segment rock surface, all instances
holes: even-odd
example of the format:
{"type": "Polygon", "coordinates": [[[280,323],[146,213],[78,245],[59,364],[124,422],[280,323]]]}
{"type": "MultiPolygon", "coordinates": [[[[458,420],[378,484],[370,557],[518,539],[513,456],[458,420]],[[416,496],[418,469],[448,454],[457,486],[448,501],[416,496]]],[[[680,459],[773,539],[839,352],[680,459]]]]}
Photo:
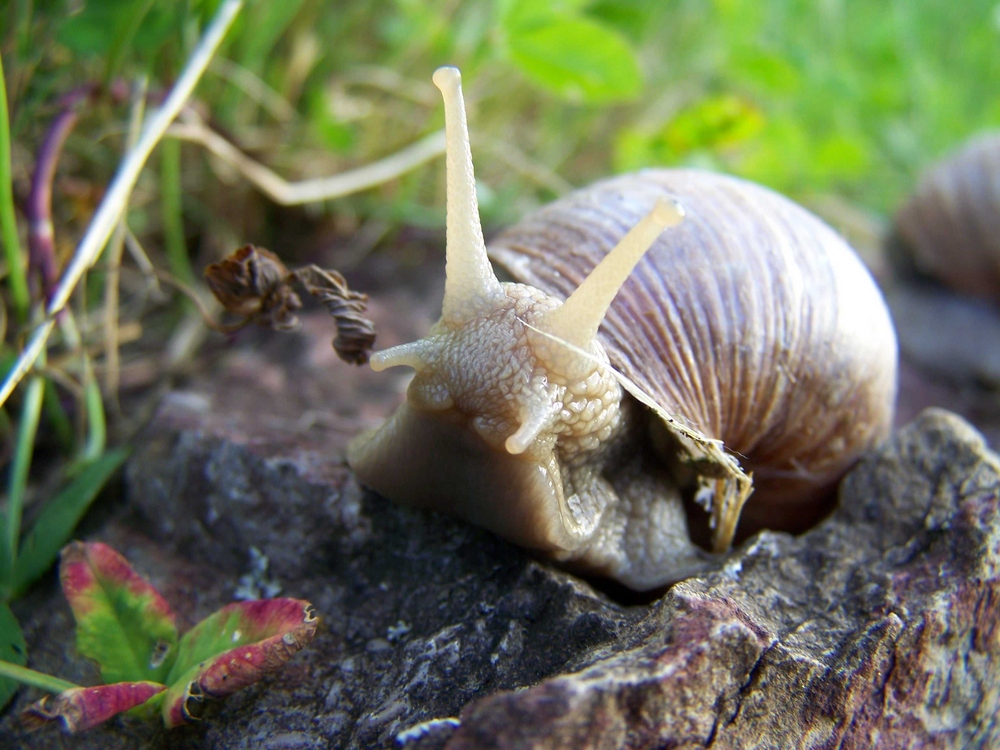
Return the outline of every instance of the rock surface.
{"type": "MultiPolygon", "coordinates": [[[[70,739],[51,729],[24,736],[14,718],[36,692],[25,689],[0,721],[0,748],[392,748],[402,731],[408,748],[982,747],[1000,747],[1000,462],[971,427],[944,411],[927,412],[854,470],[842,487],[840,506],[830,518],[801,537],[765,532],[748,540],[717,574],[686,580],[652,603],[623,605],[483,531],[443,517],[396,507],[358,487],[341,459],[348,437],[392,407],[403,382],[334,364],[324,321],[307,317],[305,331],[290,337],[253,337],[218,355],[212,371],[171,394],[136,446],[127,471],[126,498],[91,524],[90,537],[113,544],[159,587],[189,625],[244,591],[274,589],[312,601],[326,623],[318,638],[277,675],[214,706],[204,724],[171,732],[122,721],[70,739]],[[270,561],[266,572],[255,566],[254,548],[270,561]]],[[[29,641],[30,666],[90,685],[97,675],[74,657],[70,612],[52,580],[15,605],[29,641]]]]}

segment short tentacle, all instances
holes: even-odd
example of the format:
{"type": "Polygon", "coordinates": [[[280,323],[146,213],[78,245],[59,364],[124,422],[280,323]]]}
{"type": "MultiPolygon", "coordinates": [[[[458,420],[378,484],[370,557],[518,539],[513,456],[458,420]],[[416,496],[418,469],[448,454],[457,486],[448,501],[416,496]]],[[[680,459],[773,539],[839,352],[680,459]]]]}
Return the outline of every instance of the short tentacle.
{"type": "Polygon", "coordinates": [[[522,453],[530,447],[535,440],[552,422],[554,418],[558,413],[560,405],[540,394],[536,394],[536,398],[527,398],[521,405],[521,422],[517,430],[505,440],[505,447],[508,453],[515,455],[522,453]]]}
{"type": "Polygon", "coordinates": [[[415,341],[395,346],[372,354],[370,358],[370,365],[373,371],[380,372],[391,367],[406,366],[411,367],[418,372],[424,369],[427,350],[426,339],[415,341]]]}

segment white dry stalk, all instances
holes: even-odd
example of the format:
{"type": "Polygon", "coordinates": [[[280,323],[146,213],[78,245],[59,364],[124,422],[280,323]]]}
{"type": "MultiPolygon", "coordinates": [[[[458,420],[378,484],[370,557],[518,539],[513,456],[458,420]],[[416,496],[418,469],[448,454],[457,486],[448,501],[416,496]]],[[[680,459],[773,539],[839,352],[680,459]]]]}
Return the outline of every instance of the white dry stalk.
{"type": "Polygon", "coordinates": [[[156,270],[140,242],[126,223],[125,230],[125,245],[131,257],[146,281],[147,289],[153,291],[158,295],[162,295],[156,270]]]}
{"type": "Polygon", "coordinates": [[[385,183],[445,153],[445,139],[443,130],[435,132],[389,156],[354,170],[326,177],[295,182],[289,182],[268,168],[244,154],[227,140],[206,126],[191,113],[187,113],[186,122],[175,124],[169,128],[166,135],[201,145],[217,157],[235,168],[271,200],[281,205],[297,205],[338,198],[385,183]]]}
{"type": "Polygon", "coordinates": [[[134,149],[128,152],[58,285],[46,310],[46,319],[36,330],[0,387],[0,407],[4,404],[17,385],[30,370],[42,352],[54,327],[57,314],[63,310],[82,276],[96,261],[118,223],[140,173],[152,151],[189,98],[243,4],[243,0],[226,0],[219,9],[170,93],[159,109],[150,116],[134,149]]]}

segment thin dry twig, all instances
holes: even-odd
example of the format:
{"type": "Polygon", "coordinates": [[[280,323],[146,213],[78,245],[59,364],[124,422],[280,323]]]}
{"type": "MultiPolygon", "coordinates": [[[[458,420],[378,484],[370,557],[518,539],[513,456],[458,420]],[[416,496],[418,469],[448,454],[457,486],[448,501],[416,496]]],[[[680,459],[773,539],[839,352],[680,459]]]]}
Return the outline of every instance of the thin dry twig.
{"type": "Polygon", "coordinates": [[[573,185],[555,172],[544,165],[534,160],[510,142],[498,139],[481,137],[474,140],[474,145],[481,144],[487,148],[492,155],[532,181],[541,186],[550,190],[557,195],[563,195],[573,190],[573,185]]]}
{"type": "Polygon", "coordinates": [[[382,66],[370,65],[357,65],[352,67],[341,74],[340,81],[344,83],[373,87],[394,95],[428,107],[436,106],[439,100],[440,94],[432,84],[425,81],[408,79],[393,69],[382,66]]]}
{"type": "MultiPolygon", "coordinates": [[[[127,233],[126,212],[123,211],[108,248],[107,260],[109,268],[104,287],[104,324],[105,364],[104,383],[106,395],[116,412],[121,411],[118,399],[119,377],[119,334],[118,330],[120,265],[127,233]]],[[[148,87],[148,80],[144,75],[133,88],[129,127],[126,139],[126,151],[132,150],[137,142],[145,109],[145,99],[148,87]]]]}
{"type": "Polygon", "coordinates": [[[159,286],[155,267],[143,247],[141,243],[128,226],[126,224],[125,243],[128,250],[140,272],[146,280],[148,285],[156,294],[163,294],[159,286]]]}
{"type": "Polygon", "coordinates": [[[129,196],[148,157],[187,100],[243,4],[243,0],[224,0],[184,70],[160,108],[150,117],[135,148],[127,154],[89,226],[59,284],[54,291],[46,310],[46,318],[37,328],[0,387],[0,406],[5,402],[42,353],[55,324],[55,316],[64,309],[81,277],[94,263],[113,232],[129,196]]]}
{"type": "Polygon", "coordinates": [[[295,109],[288,100],[271,87],[259,77],[247,69],[224,58],[216,58],[211,63],[210,70],[239,88],[251,99],[255,101],[275,119],[279,122],[288,122],[294,119],[296,115],[295,109]]]}
{"type": "Polygon", "coordinates": [[[444,131],[440,130],[389,156],[359,168],[327,177],[296,182],[289,182],[268,168],[247,156],[226,139],[208,127],[191,113],[186,113],[186,122],[173,124],[166,135],[201,145],[217,157],[234,167],[248,180],[272,200],[281,205],[296,205],[323,201],[341,197],[383,184],[445,153],[444,131]]]}
{"type": "Polygon", "coordinates": [[[191,301],[205,326],[222,333],[232,333],[243,325],[231,326],[219,323],[212,312],[206,304],[206,295],[201,294],[196,290],[165,270],[154,269],[153,273],[156,279],[175,289],[191,301]]]}

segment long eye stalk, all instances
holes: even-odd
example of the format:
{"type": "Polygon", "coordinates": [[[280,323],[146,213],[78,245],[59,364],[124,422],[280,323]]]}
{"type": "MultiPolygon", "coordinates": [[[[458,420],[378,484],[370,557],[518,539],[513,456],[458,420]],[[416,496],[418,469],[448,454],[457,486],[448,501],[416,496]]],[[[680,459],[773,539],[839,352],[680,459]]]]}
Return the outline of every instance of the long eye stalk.
{"type": "Polygon", "coordinates": [[[446,323],[459,324],[494,305],[503,295],[502,287],[496,277],[488,258],[480,220],[469,137],[460,74],[456,67],[441,67],[433,75],[433,82],[442,91],[445,111],[447,202],[446,280],[442,319],[446,323]]]}
{"type": "Polygon", "coordinates": [[[589,347],[614,298],[638,262],[659,236],[665,228],[678,225],[684,218],[683,208],[676,202],[660,198],[648,214],[635,225],[601,261],[562,305],[545,314],[538,325],[542,330],[583,350],[589,347]]]}

